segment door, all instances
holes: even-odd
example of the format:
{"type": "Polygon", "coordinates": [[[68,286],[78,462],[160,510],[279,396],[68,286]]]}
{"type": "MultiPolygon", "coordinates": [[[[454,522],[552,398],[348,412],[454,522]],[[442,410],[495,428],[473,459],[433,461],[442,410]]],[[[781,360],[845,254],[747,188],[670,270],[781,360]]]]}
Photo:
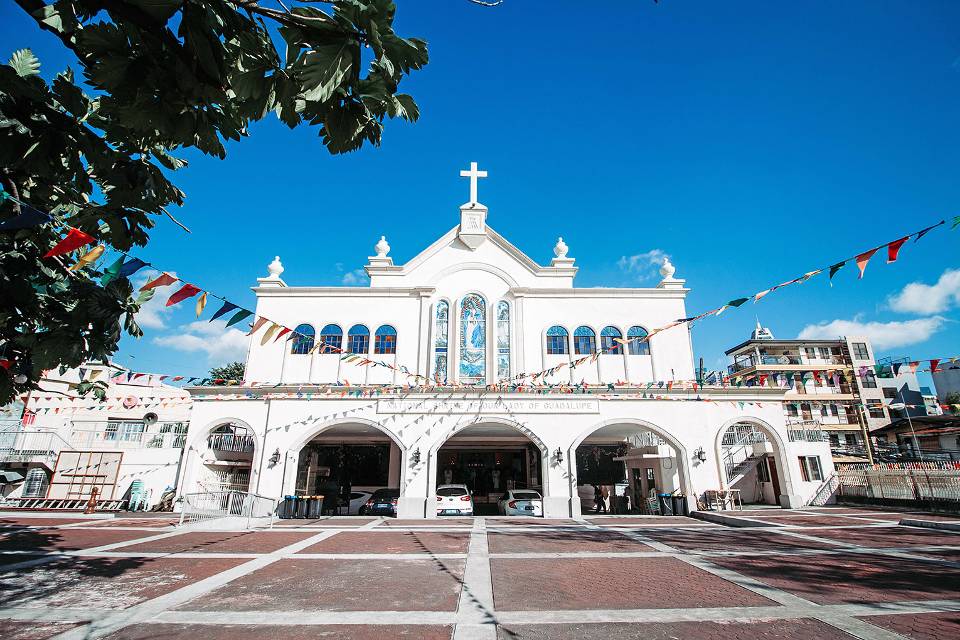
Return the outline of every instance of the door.
{"type": "Polygon", "coordinates": [[[767,462],[769,466],[770,477],[773,488],[775,504],[779,502],[779,497],[782,493],[781,491],[778,470],[775,458],[767,458],[767,462]]]}

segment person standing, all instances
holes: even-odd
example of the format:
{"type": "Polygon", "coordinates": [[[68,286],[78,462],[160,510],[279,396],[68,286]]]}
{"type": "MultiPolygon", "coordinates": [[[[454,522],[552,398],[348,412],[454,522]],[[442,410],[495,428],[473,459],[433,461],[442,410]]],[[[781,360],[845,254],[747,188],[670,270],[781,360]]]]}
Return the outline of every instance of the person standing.
{"type": "Polygon", "coordinates": [[[606,512],[606,506],[603,497],[602,491],[599,485],[594,485],[594,492],[595,512],[600,514],[601,510],[606,512]]]}

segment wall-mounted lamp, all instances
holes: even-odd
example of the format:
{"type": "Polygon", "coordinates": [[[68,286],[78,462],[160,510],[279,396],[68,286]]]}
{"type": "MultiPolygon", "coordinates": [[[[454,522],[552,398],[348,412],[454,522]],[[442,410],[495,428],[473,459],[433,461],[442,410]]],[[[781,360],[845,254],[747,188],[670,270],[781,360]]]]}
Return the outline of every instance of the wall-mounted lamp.
{"type": "Polygon", "coordinates": [[[271,467],[277,465],[281,457],[281,454],[278,447],[272,455],[268,458],[271,467]]]}
{"type": "Polygon", "coordinates": [[[562,450],[558,447],[556,451],[554,453],[554,459],[558,465],[563,463],[563,454],[562,450]]]}
{"type": "Polygon", "coordinates": [[[414,467],[419,464],[421,460],[421,453],[419,447],[411,453],[411,463],[414,467]]]}
{"type": "Polygon", "coordinates": [[[705,450],[701,447],[694,451],[694,458],[701,462],[706,462],[707,456],[705,450]]]}

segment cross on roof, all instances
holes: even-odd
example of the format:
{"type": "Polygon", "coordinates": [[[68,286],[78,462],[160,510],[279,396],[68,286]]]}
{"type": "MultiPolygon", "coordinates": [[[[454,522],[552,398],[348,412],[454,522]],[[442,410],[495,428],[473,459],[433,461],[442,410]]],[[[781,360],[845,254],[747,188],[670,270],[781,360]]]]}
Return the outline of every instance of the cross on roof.
{"type": "Polygon", "coordinates": [[[470,178],[470,202],[474,203],[478,202],[477,187],[477,182],[478,178],[486,178],[488,175],[486,170],[482,171],[478,170],[478,162],[471,162],[469,170],[460,170],[460,176],[470,178]]]}

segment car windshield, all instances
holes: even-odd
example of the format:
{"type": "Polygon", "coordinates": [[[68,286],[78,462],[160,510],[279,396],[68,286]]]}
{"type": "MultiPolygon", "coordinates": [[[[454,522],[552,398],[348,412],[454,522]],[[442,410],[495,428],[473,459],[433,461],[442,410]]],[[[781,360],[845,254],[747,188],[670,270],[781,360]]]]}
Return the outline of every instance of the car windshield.
{"type": "Polygon", "coordinates": [[[377,490],[372,497],[375,499],[380,499],[380,500],[393,498],[394,497],[399,497],[399,490],[377,490]]]}
{"type": "Polygon", "coordinates": [[[514,499],[527,500],[538,500],[542,498],[537,492],[523,491],[513,492],[514,499]]]}
{"type": "Polygon", "coordinates": [[[457,487],[447,487],[445,488],[440,488],[436,491],[438,496],[456,496],[467,495],[467,491],[465,489],[457,487]]]}

